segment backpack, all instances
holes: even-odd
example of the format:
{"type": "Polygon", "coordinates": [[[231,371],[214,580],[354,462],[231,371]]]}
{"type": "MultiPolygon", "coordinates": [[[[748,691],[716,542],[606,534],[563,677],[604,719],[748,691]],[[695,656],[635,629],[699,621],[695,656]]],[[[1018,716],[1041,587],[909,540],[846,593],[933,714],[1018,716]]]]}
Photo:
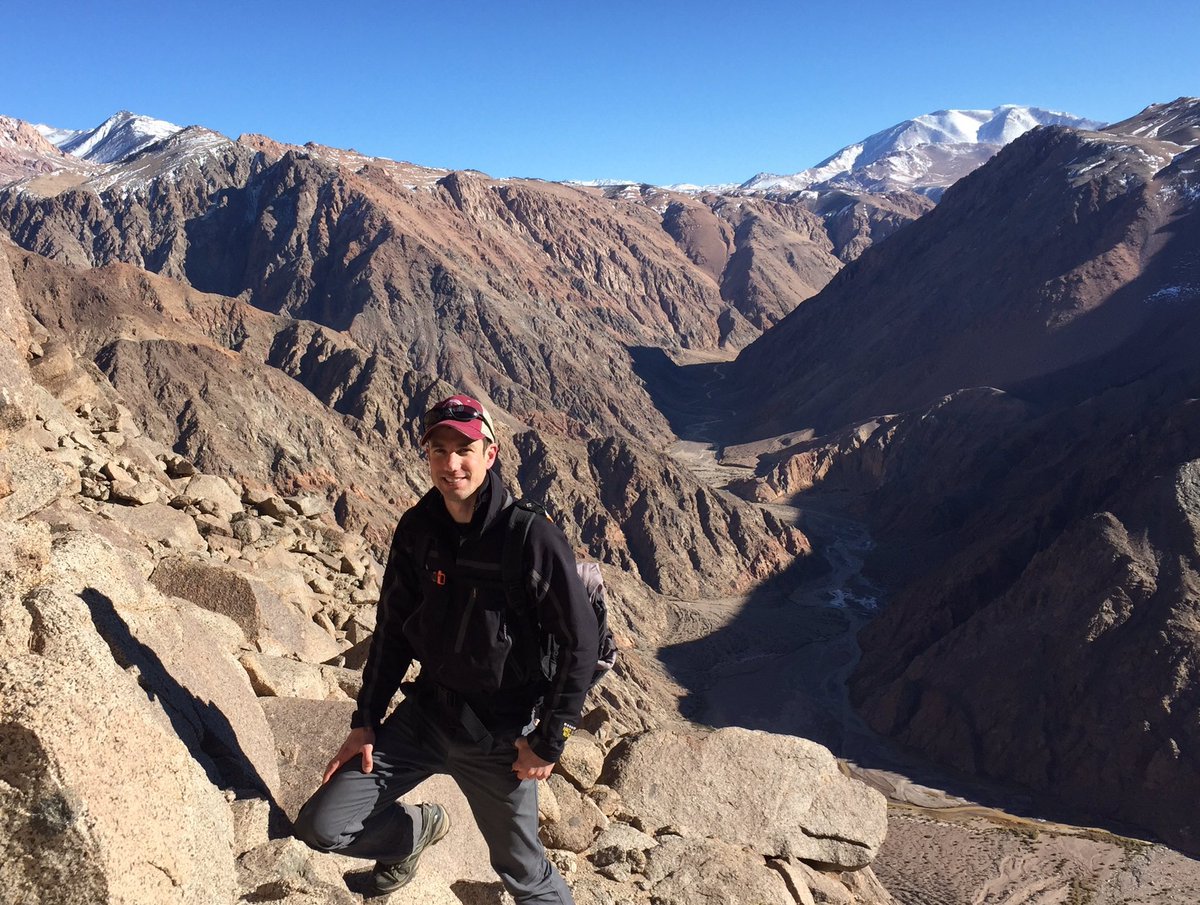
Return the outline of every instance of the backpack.
{"type": "MultiPolygon", "coordinates": [[[[530,529],[535,519],[540,516],[549,519],[544,507],[535,502],[523,499],[511,506],[502,556],[501,570],[509,610],[518,613],[528,613],[530,609],[526,592],[526,577],[522,569],[522,560],[530,529]]],[[[616,643],[608,623],[608,615],[605,589],[599,564],[594,562],[579,562],[576,567],[597,620],[599,641],[596,664],[589,686],[589,690],[614,668],[617,655],[616,643]]],[[[558,657],[558,642],[551,634],[539,630],[539,654],[541,671],[547,682],[553,677],[558,657]]]]}

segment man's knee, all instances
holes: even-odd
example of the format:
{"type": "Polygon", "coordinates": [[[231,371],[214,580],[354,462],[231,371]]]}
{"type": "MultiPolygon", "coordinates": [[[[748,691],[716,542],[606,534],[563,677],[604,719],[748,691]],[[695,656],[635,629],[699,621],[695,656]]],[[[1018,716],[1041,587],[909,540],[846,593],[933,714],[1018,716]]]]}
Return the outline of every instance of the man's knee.
{"type": "Polygon", "coordinates": [[[301,808],[293,827],[293,835],[298,839],[314,849],[325,852],[332,851],[344,846],[345,842],[345,827],[330,819],[330,815],[320,806],[320,802],[314,797],[301,808]]]}

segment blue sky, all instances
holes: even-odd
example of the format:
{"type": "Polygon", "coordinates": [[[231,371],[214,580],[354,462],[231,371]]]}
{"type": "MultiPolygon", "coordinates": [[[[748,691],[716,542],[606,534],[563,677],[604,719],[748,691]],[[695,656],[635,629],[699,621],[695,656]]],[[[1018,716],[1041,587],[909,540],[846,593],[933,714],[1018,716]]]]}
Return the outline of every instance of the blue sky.
{"type": "Polygon", "coordinates": [[[338,5],[307,2],[56,2],[11,4],[4,14],[8,40],[0,57],[0,113],[66,128],[89,128],[123,107],[183,125],[198,123],[232,136],[257,131],[286,142],[313,141],[432,166],[479,169],[497,176],[535,176],[549,179],[628,178],[657,183],[742,181],[760,171],[793,173],[858,139],[910,117],[944,108],[990,108],[1005,102],[1034,105],[1109,121],[1132,115],[1148,104],[1200,93],[1200,3],[1166,0],[1144,8],[1128,2],[1064,0],[983,4],[938,2],[639,2],[349,2],[338,5]]]}

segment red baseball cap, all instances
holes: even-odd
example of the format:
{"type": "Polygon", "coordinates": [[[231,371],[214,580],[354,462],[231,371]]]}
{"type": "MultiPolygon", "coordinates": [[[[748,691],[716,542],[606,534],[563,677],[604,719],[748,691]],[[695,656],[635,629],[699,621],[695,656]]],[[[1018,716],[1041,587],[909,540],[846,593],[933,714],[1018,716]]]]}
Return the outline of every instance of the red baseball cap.
{"type": "Polygon", "coordinates": [[[439,427],[448,427],[473,440],[483,440],[488,443],[495,443],[495,431],[491,418],[481,403],[473,398],[463,395],[455,395],[439,402],[430,408],[423,417],[423,426],[424,430],[421,440],[422,445],[427,442],[431,433],[439,427]]]}

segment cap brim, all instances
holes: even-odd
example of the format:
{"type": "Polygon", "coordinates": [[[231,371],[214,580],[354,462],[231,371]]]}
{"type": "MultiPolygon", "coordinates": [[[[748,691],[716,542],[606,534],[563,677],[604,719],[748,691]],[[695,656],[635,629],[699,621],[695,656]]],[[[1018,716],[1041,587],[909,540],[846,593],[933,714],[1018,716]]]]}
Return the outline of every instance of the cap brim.
{"type": "Polygon", "coordinates": [[[483,430],[483,423],[477,419],[465,422],[452,419],[446,419],[430,427],[421,438],[421,445],[427,443],[432,433],[443,427],[449,428],[472,440],[483,440],[488,443],[492,442],[483,430]]]}

